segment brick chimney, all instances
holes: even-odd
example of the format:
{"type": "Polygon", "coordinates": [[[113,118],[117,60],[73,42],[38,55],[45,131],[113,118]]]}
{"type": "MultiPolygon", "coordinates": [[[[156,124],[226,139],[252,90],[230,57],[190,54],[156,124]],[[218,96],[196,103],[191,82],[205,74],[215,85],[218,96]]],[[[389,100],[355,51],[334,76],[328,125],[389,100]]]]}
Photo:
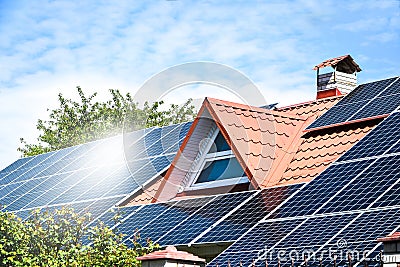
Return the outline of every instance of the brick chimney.
{"type": "Polygon", "coordinates": [[[352,91],[357,85],[357,72],[361,72],[361,69],[357,63],[353,59],[350,55],[346,55],[335,58],[329,59],[315,66],[314,68],[317,72],[317,99],[319,99],[346,94],[352,91]],[[320,70],[324,68],[329,66],[333,68],[333,72],[324,73],[320,73],[320,70]]]}

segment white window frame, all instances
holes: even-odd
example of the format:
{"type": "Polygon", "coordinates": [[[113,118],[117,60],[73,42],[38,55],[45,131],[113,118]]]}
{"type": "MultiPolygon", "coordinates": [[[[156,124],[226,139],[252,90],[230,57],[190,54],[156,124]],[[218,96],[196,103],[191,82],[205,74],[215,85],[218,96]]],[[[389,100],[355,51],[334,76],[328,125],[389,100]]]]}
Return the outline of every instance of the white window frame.
{"type": "MultiPolygon", "coordinates": [[[[227,179],[212,181],[196,184],[196,182],[203,171],[205,166],[207,163],[228,158],[234,158],[235,156],[232,150],[226,150],[228,151],[223,151],[211,153],[204,153],[201,158],[199,168],[195,169],[199,171],[192,173],[190,181],[189,186],[185,188],[185,191],[189,191],[210,188],[233,185],[238,184],[248,183],[249,181],[248,176],[234,177],[227,179]]],[[[221,131],[217,128],[210,139],[210,142],[206,145],[205,151],[209,151],[216,138],[221,131]]]]}

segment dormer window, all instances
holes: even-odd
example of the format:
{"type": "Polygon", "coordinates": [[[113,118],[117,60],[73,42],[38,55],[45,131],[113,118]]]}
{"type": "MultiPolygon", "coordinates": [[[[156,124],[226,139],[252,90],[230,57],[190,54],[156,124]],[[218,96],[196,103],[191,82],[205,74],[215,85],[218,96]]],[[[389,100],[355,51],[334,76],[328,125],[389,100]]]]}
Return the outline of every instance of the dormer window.
{"type": "Polygon", "coordinates": [[[216,130],[214,134],[214,139],[212,139],[207,147],[208,153],[204,155],[203,159],[197,168],[199,171],[193,174],[191,187],[186,190],[191,190],[216,187],[239,184],[240,183],[247,183],[249,181],[243,169],[220,131],[216,130]]]}

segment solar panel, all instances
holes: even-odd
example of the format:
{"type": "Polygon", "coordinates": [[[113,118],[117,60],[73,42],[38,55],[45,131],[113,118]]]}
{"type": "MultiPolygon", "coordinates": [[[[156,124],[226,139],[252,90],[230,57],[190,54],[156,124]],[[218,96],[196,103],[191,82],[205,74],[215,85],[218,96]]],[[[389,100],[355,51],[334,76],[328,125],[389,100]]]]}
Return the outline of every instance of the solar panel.
{"type": "Polygon", "coordinates": [[[400,179],[400,174],[399,170],[400,162],[400,155],[381,158],[378,159],[372,164],[361,174],[355,179],[342,188],[338,188],[335,196],[328,201],[319,211],[319,213],[325,213],[345,211],[364,209],[368,208],[375,200],[400,179]]]}
{"type": "Polygon", "coordinates": [[[398,94],[400,93],[400,79],[397,79],[393,84],[386,89],[384,93],[386,97],[387,96],[398,94]]]}
{"type": "MultiPolygon", "coordinates": [[[[335,249],[346,256],[336,261],[337,266],[347,263],[347,249],[353,252],[361,251],[361,257],[353,259],[354,263],[361,263],[364,250],[368,250],[368,266],[378,266],[379,262],[375,261],[378,251],[383,248],[375,242],[377,238],[386,236],[400,227],[400,154],[390,154],[396,153],[400,138],[398,131],[399,114],[395,112],[386,119],[349,151],[342,156],[338,162],[334,163],[312,181],[293,194],[271,214],[244,234],[231,246],[211,262],[208,266],[216,265],[227,266],[229,259],[232,266],[238,264],[240,259],[245,266],[249,266],[254,258],[256,266],[265,266],[264,260],[268,259],[268,265],[278,266],[278,257],[270,252],[294,249],[301,251],[312,250],[314,257],[309,259],[309,264],[319,264],[319,257],[323,258],[321,263],[325,266],[333,264],[332,259],[327,257],[322,257],[324,252],[335,249]],[[346,243],[345,248],[338,249],[338,244],[346,243]],[[277,224],[282,233],[277,234],[275,229],[277,224]],[[266,254],[269,258],[261,257],[266,254]],[[256,242],[256,245],[248,245],[256,242]]],[[[292,261],[280,262],[280,266],[291,266],[292,261]]],[[[296,266],[304,263],[302,258],[293,261],[296,266]]]]}
{"type": "Polygon", "coordinates": [[[235,207],[250,197],[254,192],[249,191],[240,193],[222,195],[216,196],[218,197],[204,206],[186,220],[174,228],[156,242],[162,245],[169,245],[188,244],[199,235],[210,227],[225,215],[229,213],[235,207]]]}
{"type": "Polygon", "coordinates": [[[350,103],[352,103],[364,100],[369,100],[377,96],[397,79],[397,77],[393,77],[393,78],[386,79],[372,82],[359,85],[342,100],[338,103],[338,105],[342,105],[350,103]]]}
{"type": "Polygon", "coordinates": [[[228,266],[229,259],[231,266],[238,266],[240,260],[245,267],[250,265],[254,259],[256,266],[265,266],[265,260],[269,261],[268,266],[278,266],[278,255],[282,266],[290,266],[292,257],[296,266],[304,262],[303,256],[307,255],[309,264],[318,264],[321,257],[325,266],[332,263],[332,252],[341,257],[336,258],[338,266],[347,262],[347,250],[359,254],[357,258],[353,258],[354,262],[361,261],[366,248],[369,256],[373,256],[377,246],[376,239],[389,234],[400,225],[400,208],[394,209],[378,210],[367,212],[349,213],[345,214],[341,213],[331,214],[327,216],[317,216],[300,219],[288,219],[284,220],[274,219],[260,223],[207,265],[210,266],[228,266]]]}
{"type": "Polygon", "coordinates": [[[304,221],[304,219],[296,219],[298,220],[279,221],[267,222],[259,224],[246,234],[242,236],[239,240],[229,247],[221,254],[210,262],[207,266],[228,266],[228,260],[232,266],[250,266],[253,260],[255,260],[262,256],[267,255],[271,248],[304,221]]]}
{"type": "Polygon", "coordinates": [[[375,156],[385,154],[386,151],[390,149],[389,153],[393,153],[400,152],[397,148],[389,149],[398,143],[400,139],[400,113],[398,112],[392,114],[387,118],[383,121],[374,129],[348,151],[337,160],[342,161],[350,160],[358,158],[362,158],[375,156]]]}
{"type": "Polygon", "coordinates": [[[331,108],[326,112],[319,118],[313,122],[310,126],[307,127],[307,129],[319,128],[320,127],[337,124],[339,123],[346,122],[348,118],[358,111],[364,106],[368,103],[368,99],[363,101],[355,102],[342,105],[338,105],[340,102],[336,105],[331,108]]]}
{"type": "Polygon", "coordinates": [[[116,227],[120,221],[124,220],[127,217],[141,209],[144,206],[127,206],[129,207],[124,207],[118,208],[120,207],[114,207],[109,209],[105,212],[102,215],[92,222],[92,224],[94,224],[98,222],[102,222],[103,223],[107,226],[111,228],[112,227],[116,227]]]}
{"type": "Polygon", "coordinates": [[[400,104],[400,94],[396,94],[394,95],[379,97],[374,99],[366,106],[361,110],[354,114],[349,120],[359,120],[364,118],[368,118],[381,115],[388,114],[395,110],[400,104]]]}
{"type": "Polygon", "coordinates": [[[159,239],[159,238],[191,216],[196,212],[203,206],[215,198],[213,197],[205,197],[199,198],[185,200],[181,200],[156,218],[150,221],[139,230],[139,232],[142,237],[149,238],[154,241],[159,239]]]}
{"type": "Polygon", "coordinates": [[[191,125],[191,122],[159,128],[156,127],[96,141],[36,156],[18,160],[0,172],[0,204],[7,206],[2,210],[13,211],[27,217],[30,211],[37,208],[55,208],[65,205],[72,205],[80,212],[84,209],[88,209],[97,218],[120,201],[165,170],[170,164],[179,146],[191,125]],[[164,152],[168,148],[168,155],[164,152]],[[132,154],[132,158],[127,157],[132,154]]]}
{"type": "Polygon", "coordinates": [[[261,191],[233,213],[215,226],[208,232],[194,243],[202,243],[221,242],[234,241],[236,240],[259,221],[265,217],[284,201],[293,193],[299,189],[302,185],[298,184],[299,185],[284,186],[280,187],[268,188],[261,191]]]}
{"type": "Polygon", "coordinates": [[[349,94],[347,95],[319,118],[306,128],[308,129],[313,129],[341,123],[389,114],[397,108],[400,104],[400,100],[399,77],[394,77],[392,78],[360,85],[349,94]]]}
{"type": "Polygon", "coordinates": [[[176,204],[176,202],[168,202],[166,203],[159,203],[146,205],[141,208],[139,212],[134,212],[129,215],[116,226],[119,232],[125,234],[128,238],[125,242],[127,245],[131,245],[131,242],[129,241],[129,237],[133,237],[135,233],[145,225],[159,216],[176,204]]]}
{"type": "Polygon", "coordinates": [[[332,165],[303,188],[288,201],[281,206],[272,216],[276,218],[292,217],[297,216],[311,215],[332,197],[333,197],[337,190],[344,187],[347,184],[373,162],[373,160],[366,160],[364,161],[352,162],[344,164],[332,165]]]}

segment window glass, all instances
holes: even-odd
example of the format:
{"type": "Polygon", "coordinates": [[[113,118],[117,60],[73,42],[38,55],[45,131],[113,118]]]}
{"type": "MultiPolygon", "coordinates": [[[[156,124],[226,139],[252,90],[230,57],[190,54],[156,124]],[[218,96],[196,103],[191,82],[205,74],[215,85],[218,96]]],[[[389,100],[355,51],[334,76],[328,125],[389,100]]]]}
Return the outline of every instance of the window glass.
{"type": "Polygon", "coordinates": [[[219,132],[209,152],[210,153],[220,152],[225,151],[231,150],[230,146],[228,144],[223,136],[221,132],[219,132]]]}
{"type": "Polygon", "coordinates": [[[211,162],[207,162],[204,169],[200,174],[196,182],[196,183],[200,183],[227,179],[241,177],[245,176],[244,172],[236,158],[232,157],[233,158],[228,158],[217,160],[211,162]]]}
{"type": "Polygon", "coordinates": [[[384,243],[384,248],[385,252],[396,252],[396,243],[390,242],[385,244],[384,243]]]}

